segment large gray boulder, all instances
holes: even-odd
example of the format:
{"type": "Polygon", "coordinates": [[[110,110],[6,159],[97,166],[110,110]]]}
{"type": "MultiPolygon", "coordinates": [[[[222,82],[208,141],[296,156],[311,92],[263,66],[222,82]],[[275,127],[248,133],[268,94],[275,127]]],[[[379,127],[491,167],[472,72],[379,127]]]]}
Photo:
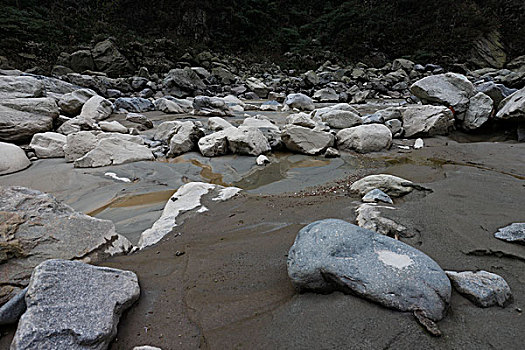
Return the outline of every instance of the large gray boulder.
{"type": "Polygon", "coordinates": [[[291,125],[286,125],[282,131],[281,138],[287,149],[288,149],[294,152],[312,155],[323,153],[328,148],[334,145],[334,136],[330,133],[301,126],[291,125]]]}
{"type": "Polygon", "coordinates": [[[111,40],[108,39],[101,42],[97,43],[90,53],[92,53],[94,65],[97,70],[105,72],[111,76],[118,76],[128,74],[134,72],[134,67],[118,49],[116,46],[111,40]]]}
{"type": "Polygon", "coordinates": [[[87,70],[92,70],[95,68],[92,55],[90,50],[84,50],[79,50],[72,53],[69,57],[69,67],[74,71],[80,73],[87,70]]]}
{"type": "Polygon", "coordinates": [[[499,229],[494,235],[496,238],[512,243],[516,243],[525,245],[525,223],[513,223],[505,227],[499,229]]]}
{"type": "Polygon", "coordinates": [[[100,140],[95,147],[82,157],[75,160],[74,163],[74,168],[100,167],[127,163],[146,160],[154,160],[153,153],[145,146],[116,137],[109,137],[100,140]]]}
{"type": "Polygon", "coordinates": [[[110,343],[117,334],[117,327],[121,314],[135,302],[140,297],[140,289],[137,276],[133,272],[104,267],[93,266],[81,262],[54,259],[43,262],[35,268],[25,299],[28,308],[21,318],[11,346],[11,350],[34,349],[107,349],[110,343]]]}
{"type": "Polygon", "coordinates": [[[38,115],[41,115],[53,118],[53,119],[59,116],[59,111],[58,106],[53,98],[45,97],[39,98],[27,98],[5,99],[1,99],[0,102],[1,105],[18,111],[26,112],[38,115]]]}
{"type": "Polygon", "coordinates": [[[102,121],[98,123],[101,130],[105,132],[110,132],[121,133],[125,134],[128,133],[128,128],[127,128],[117,121],[115,120],[110,122],[104,121],[102,121]]]}
{"type": "Polygon", "coordinates": [[[278,148],[281,144],[281,131],[278,126],[273,123],[270,120],[260,116],[254,116],[256,117],[251,117],[244,119],[242,126],[258,128],[264,135],[267,139],[269,143],[272,148],[278,148]]]}
{"type": "Polygon", "coordinates": [[[59,108],[67,115],[72,116],[77,116],[80,112],[84,104],[92,97],[96,95],[94,91],[90,89],[78,89],[76,91],[62,95],[58,101],[59,108]]]}
{"type": "Polygon", "coordinates": [[[442,105],[453,108],[455,112],[460,114],[465,112],[468,108],[470,99],[474,94],[475,89],[473,85],[465,76],[454,73],[447,73],[443,74],[429,76],[417,81],[410,87],[410,91],[416,96],[425,102],[442,104],[442,105]]]}
{"type": "Polygon", "coordinates": [[[216,97],[201,96],[197,96],[193,101],[193,107],[196,115],[213,116],[225,116],[234,115],[227,103],[223,99],[216,97]]]}
{"type": "Polygon", "coordinates": [[[58,201],[52,196],[38,191],[20,187],[0,187],[0,222],[4,223],[0,227],[0,274],[2,281],[0,288],[0,306],[15,295],[29,283],[29,279],[35,266],[48,259],[56,258],[65,259],[82,259],[86,261],[97,261],[115,254],[128,252],[132,247],[131,243],[124,237],[117,234],[111,221],[97,219],[75,211],[70,207],[58,201]]]}
{"type": "Polygon", "coordinates": [[[499,109],[495,117],[498,119],[503,119],[503,120],[515,118],[525,118],[525,88],[524,88],[505,98],[500,104],[499,109]]]}
{"type": "Polygon", "coordinates": [[[44,133],[38,133],[34,135],[31,141],[30,146],[35,152],[38,158],[59,158],[64,157],[64,152],[63,148],[66,144],[67,138],[65,135],[59,133],[51,132],[44,133]]]}
{"type": "Polygon", "coordinates": [[[328,87],[315,91],[315,92],[313,96],[313,99],[320,102],[338,102],[339,100],[339,94],[332,88],[328,87]]]}
{"type": "Polygon", "coordinates": [[[209,117],[208,120],[208,128],[213,131],[218,131],[223,130],[227,128],[233,127],[233,125],[224,119],[220,117],[209,117]]]}
{"type": "Polygon", "coordinates": [[[419,312],[425,317],[433,321],[438,321],[443,318],[450,300],[451,290],[450,282],[445,273],[435,261],[420,251],[399,241],[359,227],[341,220],[327,219],[312,223],[300,230],[288,255],[288,274],[296,288],[302,291],[326,292],[338,291],[355,294],[384,306],[402,311],[419,312]]]}
{"type": "Polygon", "coordinates": [[[203,156],[208,157],[213,157],[222,155],[227,154],[229,150],[228,146],[227,135],[224,130],[221,130],[201,138],[198,142],[198,146],[199,150],[203,156]]]}
{"type": "Polygon", "coordinates": [[[492,114],[494,101],[490,97],[481,92],[477,93],[477,94],[470,98],[470,102],[469,107],[467,111],[464,116],[462,123],[462,127],[467,130],[473,130],[477,129],[487,122],[492,114]]]}
{"type": "Polygon", "coordinates": [[[5,106],[0,103],[0,141],[17,142],[29,141],[33,135],[37,133],[49,131],[53,129],[53,121],[56,118],[48,113],[44,114],[33,113],[19,110],[5,106]]]}
{"type": "Polygon", "coordinates": [[[291,109],[296,108],[302,111],[311,111],[315,109],[315,106],[313,100],[309,97],[301,93],[295,93],[293,94],[289,94],[286,98],[284,102],[284,104],[290,108],[291,109]]]}
{"type": "Polygon", "coordinates": [[[70,119],[65,121],[57,130],[57,132],[66,135],[66,136],[75,133],[83,131],[88,131],[96,129],[97,124],[95,120],[88,118],[83,117],[79,115],[79,116],[70,119]]]}
{"type": "Polygon", "coordinates": [[[241,126],[238,128],[228,128],[224,130],[228,141],[229,148],[233,153],[237,154],[258,156],[271,150],[270,144],[262,131],[255,127],[241,126]]]}
{"type": "Polygon", "coordinates": [[[123,109],[128,112],[137,113],[142,113],[155,110],[155,105],[149,100],[144,98],[136,97],[122,97],[115,100],[114,105],[115,110],[123,109]]]}
{"type": "Polygon", "coordinates": [[[408,137],[446,135],[451,127],[453,126],[454,120],[452,111],[446,107],[425,105],[423,106],[411,106],[401,109],[403,126],[405,132],[404,136],[408,137]]]}
{"type": "Polygon", "coordinates": [[[510,288],[505,280],[501,276],[485,271],[479,271],[475,272],[471,271],[458,272],[450,271],[446,271],[447,276],[449,277],[454,287],[460,293],[477,305],[481,307],[489,307],[497,305],[503,307],[510,299],[512,295],[510,288]]]}
{"type": "Polygon", "coordinates": [[[351,186],[351,190],[359,193],[359,195],[363,196],[373,190],[378,189],[392,197],[399,197],[410,193],[416,186],[413,182],[396,176],[385,174],[378,174],[376,175],[369,175],[355,182],[351,186]]]}
{"type": "Polygon", "coordinates": [[[158,98],[154,103],[156,110],[169,114],[177,114],[184,113],[184,110],[175,102],[165,98],[158,98]]]}
{"type": "Polygon", "coordinates": [[[82,131],[68,135],[67,134],[66,144],[64,147],[65,158],[67,162],[72,162],[82,157],[95,148],[100,140],[107,138],[115,138],[135,143],[138,145],[144,145],[143,139],[139,136],[116,133],[99,133],[88,131],[82,131]]]}
{"type": "Polygon", "coordinates": [[[246,79],[246,86],[258,96],[261,98],[267,98],[268,94],[271,90],[262,81],[254,77],[249,77],[251,78],[246,79]]]}
{"type": "Polygon", "coordinates": [[[348,151],[352,150],[361,153],[375,152],[384,150],[390,147],[392,143],[392,134],[389,128],[381,124],[371,124],[367,125],[361,125],[344,129],[338,132],[336,136],[337,140],[337,146],[339,150],[348,151]]]}
{"type": "Polygon", "coordinates": [[[44,96],[45,87],[43,83],[34,77],[28,76],[0,76],[0,99],[17,98],[27,98],[40,97],[44,96]]]}
{"type": "Polygon", "coordinates": [[[163,85],[166,90],[166,94],[172,95],[176,97],[180,97],[193,96],[197,93],[204,90],[206,86],[198,74],[194,72],[191,68],[187,67],[183,69],[178,69],[180,68],[170,70],[163,81],[163,85]]]}
{"type": "Polygon", "coordinates": [[[0,175],[10,174],[24,169],[30,166],[31,163],[27,157],[25,153],[19,146],[9,143],[0,142],[0,175]]]}
{"type": "Polygon", "coordinates": [[[184,122],[180,122],[179,126],[175,134],[170,138],[169,145],[170,149],[169,150],[168,155],[173,156],[177,156],[184,153],[192,151],[195,147],[197,142],[204,134],[202,130],[194,123],[190,121],[186,121],[184,122]]]}
{"type": "Polygon", "coordinates": [[[321,117],[322,121],[332,128],[337,129],[342,129],[349,128],[363,124],[361,117],[357,114],[351,111],[337,110],[332,110],[325,113],[323,113],[321,117]]]}
{"type": "Polygon", "coordinates": [[[286,123],[289,124],[305,127],[312,129],[316,127],[316,122],[312,120],[312,118],[308,114],[301,112],[300,113],[288,115],[286,119],[286,123]]]}
{"type": "Polygon", "coordinates": [[[108,118],[112,114],[113,110],[113,104],[108,100],[98,95],[94,95],[82,106],[80,117],[97,121],[103,120],[108,118]]]}
{"type": "Polygon", "coordinates": [[[485,94],[492,99],[494,103],[494,107],[498,107],[501,101],[512,94],[518,90],[509,88],[508,88],[502,84],[497,84],[491,81],[490,81],[477,85],[476,86],[476,90],[485,94]]]}
{"type": "Polygon", "coordinates": [[[169,142],[174,134],[176,134],[181,127],[182,122],[178,121],[166,121],[157,126],[156,129],[155,133],[153,137],[154,140],[161,141],[166,143],[170,143],[169,142]]]}

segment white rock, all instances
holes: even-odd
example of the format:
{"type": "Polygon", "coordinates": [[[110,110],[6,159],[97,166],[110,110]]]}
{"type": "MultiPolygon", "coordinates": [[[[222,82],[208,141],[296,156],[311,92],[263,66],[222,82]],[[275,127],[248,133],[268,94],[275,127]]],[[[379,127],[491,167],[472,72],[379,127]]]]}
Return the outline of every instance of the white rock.
{"type": "Polygon", "coordinates": [[[337,134],[337,146],[339,150],[347,150],[345,151],[353,150],[360,153],[364,153],[380,151],[384,150],[390,147],[392,142],[392,134],[389,128],[381,124],[371,124],[367,125],[362,125],[341,130],[337,134]]]}
{"type": "Polygon", "coordinates": [[[252,155],[257,156],[271,150],[270,144],[264,134],[257,127],[241,126],[238,128],[229,128],[224,130],[227,138],[229,147],[232,152],[236,154],[252,155]]]}
{"type": "Polygon", "coordinates": [[[375,189],[379,189],[392,197],[399,197],[409,193],[414,189],[414,185],[411,181],[391,175],[385,174],[378,174],[376,175],[369,175],[355,182],[351,186],[351,190],[358,192],[362,196],[375,189]]]}
{"type": "Polygon", "coordinates": [[[498,119],[525,118],[525,88],[522,89],[509,96],[502,101],[499,106],[499,110],[495,117],[498,119]]]}
{"type": "Polygon", "coordinates": [[[265,155],[259,155],[256,160],[256,164],[259,166],[262,166],[271,162],[270,161],[265,155]]]}
{"type": "Polygon", "coordinates": [[[64,157],[65,154],[63,148],[66,144],[67,138],[65,135],[59,133],[51,132],[47,132],[43,133],[38,133],[34,135],[31,141],[30,146],[35,152],[38,158],[59,158],[64,157]]]}
{"type": "Polygon", "coordinates": [[[226,154],[229,152],[228,145],[226,133],[222,130],[201,138],[198,142],[198,146],[200,151],[203,156],[210,157],[218,156],[226,154]]]}
{"type": "Polygon", "coordinates": [[[190,121],[186,121],[184,122],[180,122],[180,127],[177,131],[171,138],[169,143],[170,149],[168,154],[171,156],[177,156],[184,153],[191,151],[195,148],[197,141],[203,134],[202,130],[194,123],[190,121]]]}
{"type": "Polygon", "coordinates": [[[330,133],[300,126],[288,125],[283,128],[281,137],[286,147],[291,151],[306,154],[313,155],[322,153],[329,147],[333,146],[335,137],[330,133]]]}
{"type": "Polygon", "coordinates": [[[154,103],[157,110],[168,114],[179,114],[184,113],[184,110],[176,102],[169,100],[165,98],[159,98],[161,99],[157,99],[154,103]]]}
{"type": "Polygon", "coordinates": [[[219,131],[230,127],[234,126],[224,119],[220,117],[210,117],[208,120],[208,125],[209,129],[215,131],[219,131]]]}
{"type": "Polygon", "coordinates": [[[114,137],[110,137],[99,140],[95,147],[85,155],[74,162],[74,167],[80,168],[91,167],[99,167],[111,165],[115,165],[144,160],[153,160],[154,157],[151,151],[146,147],[133,142],[114,137]]]}
{"type": "Polygon", "coordinates": [[[109,132],[123,133],[124,134],[128,133],[128,129],[120,123],[117,121],[108,122],[104,121],[99,122],[99,124],[102,131],[109,132]]]}
{"type": "Polygon", "coordinates": [[[24,169],[30,166],[31,164],[25,153],[19,146],[12,144],[8,143],[0,142],[0,175],[10,174],[24,169]]]}
{"type": "Polygon", "coordinates": [[[487,122],[491,116],[493,110],[493,106],[494,102],[490,97],[481,92],[477,93],[477,94],[470,98],[470,102],[469,107],[466,113],[462,122],[462,127],[467,130],[473,130],[477,129],[487,122]]]}
{"type": "Polygon", "coordinates": [[[107,118],[112,114],[113,110],[113,104],[108,100],[100,96],[96,95],[88,100],[83,106],[80,115],[81,117],[91,119],[97,121],[103,120],[107,118]]]}
{"type": "Polygon", "coordinates": [[[92,97],[97,94],[92,90],[83,88],[84,89],[79,89],[73,92],[62,95],[58,102],[59,106],[64,113],[70,116],[75,116],[79,114],[84,104],[92,97]]]}
{"type": "Polygon", "coordinates": [[[420,138],[416,139],[416,140],[414,144],[414,149],[420,149],[424,147],[424,143],[423,139],[420,138]]]}
{"type": "Polygon", "coordinates": [[[131,180],[128,178],[123,177],[119,177],[116,173],[112,172],[106,172],[104,175],[112,178],[118,181],[124,182],[127,183],[131,183],[131,180]]]}

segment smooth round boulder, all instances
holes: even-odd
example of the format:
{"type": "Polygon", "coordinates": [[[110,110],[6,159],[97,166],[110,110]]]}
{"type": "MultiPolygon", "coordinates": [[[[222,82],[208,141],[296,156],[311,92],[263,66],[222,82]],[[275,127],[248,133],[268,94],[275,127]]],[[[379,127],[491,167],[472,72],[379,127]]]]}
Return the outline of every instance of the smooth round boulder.
{"type": "Polygon", "coordinates": [[[343,129],[337,133],[336,137],[337,139],[337,146],[339,150],[348,151],[355,151],[361,153],[365,153],[381,151],[389,148],[392,143],[392,134],[389,128],[381,124],[370,124],[368,125],[362,125],[350,128],[343,129]]]}
{"type": "Polygon", "coordinates": [[[24,169],[28,167],[31,163],[27,157],[25,153],[19,146],[12,144],[8,143],[0,142],[0,175],[10,174],[24,169]]]}
{"type": "Polygon", "coordinates": [[[357,295],[387,307],[403,311],[417,312],[433,321],[438,321],[444,317],[451,295],[451,284],[446,274],[436,262],[422,252],[404,243],[338,219],[328,219],[314,222],[300,230],[289,252],[287,262],[288,274],[294,286],[300,291],[309,291],[325,293],[336,291],[357,295]]]}

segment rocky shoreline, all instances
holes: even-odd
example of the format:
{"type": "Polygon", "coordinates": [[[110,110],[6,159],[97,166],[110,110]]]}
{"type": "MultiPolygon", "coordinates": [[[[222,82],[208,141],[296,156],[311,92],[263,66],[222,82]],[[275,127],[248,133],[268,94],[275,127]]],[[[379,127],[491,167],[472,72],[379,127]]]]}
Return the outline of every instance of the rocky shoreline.
{"type": "Polygon", "coordinates": [[[19,323],[1,334],[0,345],[17,349],[50,346],[56,348],[131,348],[145,343],[163,348],[262,348],[345,346],[356,348],[409,347],[409,341],[422,347],[479,348],[480,344],[516,348],[521,336],[511,340],[479,323],[519,328],[525,283],[520,279],[523,214],[525,91],[525,60],[518,58],[504,69],[465,70],[461,74],[399,58],[379,70],[362,64],[344,68],[328,63],[302,74],[276,68],[257,75],[227,64],[206,63],[211,69],[181,65],[161,77],[142,68],[131,78],[108,78],[132,69],[111,42],[103,42],[92,68],[79,64],[77,52],[66,61],[73,68],[105,70],[77,73],[55,66],[53,78],[8,69],[0,71],[0,269],[1,273],[0,324],[19,323]],[[460,333],[461,312],[475,325],[460,333]],[[351,327],[350,334],[341,325],[365,322],[370,328],[351,327]],[[418,322],[428,333],[413,328],[418,322]],[[464,303],[460,293],[475,304],[464,303]],[[103,319],[101,328],[90,326],[103,319]],[[480,313],[474,304],[487,309],[480,313]],[[76,319],[68,325],[68,315],[76,319]]]}

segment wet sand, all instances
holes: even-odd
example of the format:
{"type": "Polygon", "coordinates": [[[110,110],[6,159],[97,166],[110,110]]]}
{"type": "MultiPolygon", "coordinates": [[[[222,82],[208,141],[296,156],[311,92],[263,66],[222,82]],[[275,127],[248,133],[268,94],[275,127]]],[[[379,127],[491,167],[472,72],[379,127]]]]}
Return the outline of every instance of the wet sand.
{"type": "MultiPolygon", "coordinates": [[[[514,294],[513,302],[505,308],[479,308],[454,291],[447,317],[438,324],[444,337],[433,338],[417,324],[411,315],[387,309],[357,297],[335,293],[329,295],[297,294],[292,287],[286,274],[286,255],[299,229],[314,220],[331,217],[353,221],[358,198],[343,191],[355,175],[297,194],[261,195],[246,193],[224,203],[213,205],[208,213],[191,218],[157,245],[132,255],[114,258],[101,265],[133,270],[138,274],[142,289],[141,300],[120,320],[119,333],[111,349],[129,349],[134,345],[149,344],[168,349],[286,349],[291,348],[344,349],[521,349],[525,341],[525,316],[516,309],[525,307],[525,247],[496,240],[492,235],[499,227],[525,219],[525,145],[512,143],[488,143],[460,144],[442,139],[428,141],[429,147],[408,154],[392,152],[386,157],[392,159],[386,168],[368,168],[369,173],[384,172],[408,178],[434,190],[428,194],[415,193],[396,201],[395,219],[417,235],[404,241],[433,257],[445,270],[485,270],[499,274],[507,280],[514,294]]],[[[375,155],[383,160],[386,155],[375,155]]]]}

